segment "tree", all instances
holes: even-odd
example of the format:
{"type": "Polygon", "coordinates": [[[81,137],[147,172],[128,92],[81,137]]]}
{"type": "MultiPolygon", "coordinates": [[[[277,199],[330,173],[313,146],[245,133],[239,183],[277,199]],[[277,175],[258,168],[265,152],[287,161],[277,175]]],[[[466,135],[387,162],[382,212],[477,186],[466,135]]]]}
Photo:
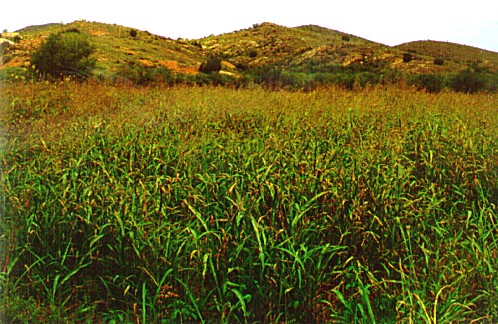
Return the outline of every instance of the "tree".
{"type": "Polygon", "coordinates": [[[154,79],[154,70],[143,65],[138,61],[131,61],[121,66],[118,71],[118,75],[122,78],[131,82],[136,85],[145,85],[151,83],[154,79]]]}
{"type": "Polygon", "coordinates": [[[95,66],[96,60],[90,57],[95,49],[84,35],[74,32],[63,32],[56,34],[51,34],[31,56],[31,63],[39,72],[43,77],[62,78],[65,76],[75,76],[78,78],[87,78],[91,73],[95,66]]]}
{"type": "Polygon", "coordinates": [[[403,53],[403,62],[406,63],[407,63],[413,60],[413,57],[411,53],[403,53]]]}
{"type": "Polygon", "coordinates": [[[222,63],[220,59],[215,56],[210,56],[207,61],[201,64],[199,68],[199,71],[204,73],[219,72],[222,68],[222,63]]]}
{"type": "Polygon", "coordinates": [[[408,80],[408,84],[416,86],[419,90],[425,89],[428,93],[437,93],[441,91],[445,86],[445,79],[443,75],[437,74],[417,74],[411,76],[408,80]]]}
{"type": "Polygon", "coordinates": [[[441,57],[436,57],[434,60],[434,64],[436,65],[440,65],[440,66],[444,65],[444,59],[441,57]]]}
{"type": "Polygon", "coordinates": [[[470,69],[466,69],[461,71],[453,77],[452,86],[453,90],[460,92],[471,93],[475,93],[479,91],[483,91],[485,89],[486,83],[483,75],[470,69]]]}

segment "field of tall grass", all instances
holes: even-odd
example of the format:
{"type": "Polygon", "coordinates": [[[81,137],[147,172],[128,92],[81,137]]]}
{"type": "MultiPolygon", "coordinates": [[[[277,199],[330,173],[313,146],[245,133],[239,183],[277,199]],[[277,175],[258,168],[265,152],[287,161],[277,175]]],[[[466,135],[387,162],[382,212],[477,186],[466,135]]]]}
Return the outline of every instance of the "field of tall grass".
{"type": "Polygon", "coordinates": [[[108,323],[207,322],[301,322],[378,323],[409,322],[447,323],[459,321],[490,322],[498,320],[498,102],[495,95],[443,93],[430,94],[395,88],[371,88],[360,92],[329,88],[307,93],[243,89],[184,87],[158,89],[66,82],[3,84],[0,117],[2,128],[0,160],[1,312],[4,322],[104,322],[108,323]]]}

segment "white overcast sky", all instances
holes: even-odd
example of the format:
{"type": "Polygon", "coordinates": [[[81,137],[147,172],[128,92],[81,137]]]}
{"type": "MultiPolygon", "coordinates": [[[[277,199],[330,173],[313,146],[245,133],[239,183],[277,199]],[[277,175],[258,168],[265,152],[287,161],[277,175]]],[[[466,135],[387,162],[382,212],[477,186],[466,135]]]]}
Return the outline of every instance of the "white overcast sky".
{"type": "Polygon", "coordinates": [[[271,22],[290,27],[313,24],[337,30],[389,45],[393,45],[416,40],[429,40],[447,41],[474,46],[498,52],[498,0],[474,0],[470,1],[454,0],[346,0],[339,1],[309,0],[300,1],[288,0],[257,0],[239,1],[217,0],[181,0],[173,1],[123,0],[45,1],[41,0],[15,1],[10,0],[3,3],[0,9],[0,30],[14,31],[27,26],[49,23],[68,23],[79,19],[124,25],[175,39],[180,37],[193,39],[250,27],[256,23],[271,22]]]}

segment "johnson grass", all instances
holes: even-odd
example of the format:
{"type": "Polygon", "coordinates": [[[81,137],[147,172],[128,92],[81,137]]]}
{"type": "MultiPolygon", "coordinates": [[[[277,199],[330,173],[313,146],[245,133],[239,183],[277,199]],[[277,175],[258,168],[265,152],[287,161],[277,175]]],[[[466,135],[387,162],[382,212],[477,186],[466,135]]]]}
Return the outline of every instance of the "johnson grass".
{"type": "Polygon", "coordinates": [[[64,82],[57,84],[4,84],[2,101],[1,176],[1,272],[2,314],[5,321],[58,322],[341,322],[387,323],[396,322],[491,322],[498,319],[498,219],[498,103],[495,95],[442,93],[434,95],[393,88],[352,91],[325,88],[312,93],[270,92],[259,89],[236,90],[217,88],[144,89],[64,82]]]}

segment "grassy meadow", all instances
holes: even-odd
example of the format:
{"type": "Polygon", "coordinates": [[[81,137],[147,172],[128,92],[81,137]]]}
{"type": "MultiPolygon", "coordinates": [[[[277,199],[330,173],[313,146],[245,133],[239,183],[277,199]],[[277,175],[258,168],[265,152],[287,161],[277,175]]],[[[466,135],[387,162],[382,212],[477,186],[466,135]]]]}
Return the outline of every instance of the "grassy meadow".
{"type": "Polygon", "coordinates": [[[0,154],[1,316],[5,322],[56,322],[155,323],[182,322],[265,323],[269,322],[408,323],[492,322],[498,320],[498,102],[495,94],[426,93],[397,88],[369,88],[358,92],[326,87],[309,93],[204,87],[146,88],[66,81],[55,83],[6,83],[2,85],[0,154]]]}

